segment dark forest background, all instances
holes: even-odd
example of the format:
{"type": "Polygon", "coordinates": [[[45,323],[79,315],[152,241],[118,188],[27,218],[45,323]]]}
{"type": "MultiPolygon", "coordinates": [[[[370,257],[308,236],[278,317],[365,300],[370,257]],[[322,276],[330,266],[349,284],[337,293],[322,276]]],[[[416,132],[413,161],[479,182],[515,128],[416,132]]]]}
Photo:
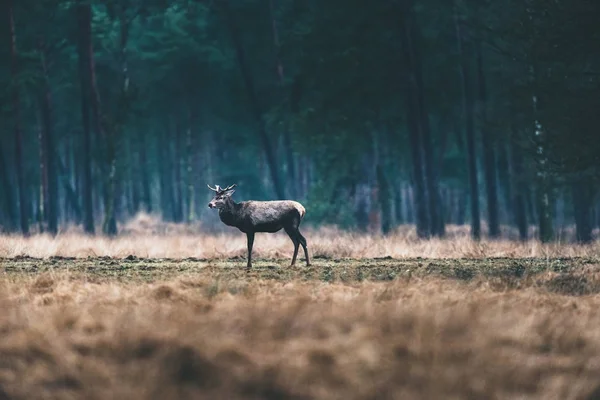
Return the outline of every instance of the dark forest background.
{"type": "Polygon", "coordinates": [[[206,206],[212,194],[205,184],[238,185],[236,200],[294,198],[307,206],[307,222],[388,233],[400,224],[416,224],[419,237],[444,236],[446,224],[470,224],[473,237],[509,235],[525,240],[532,234],[547,242],[556,239],[565,227],[575,226],[578,241],[592,241],[594,229],[600,224],[600,204],[597,191],[600,163],[600,4],[595,0],[384,0],[373,2],[353,0],[2,0],[0,28],[0,227],[6,232],[54,232],[76,223],[91,233],[116,234],[118,223],[142,211],[160,214],[166,221],[187,222],[216,218],[206,206]]]}

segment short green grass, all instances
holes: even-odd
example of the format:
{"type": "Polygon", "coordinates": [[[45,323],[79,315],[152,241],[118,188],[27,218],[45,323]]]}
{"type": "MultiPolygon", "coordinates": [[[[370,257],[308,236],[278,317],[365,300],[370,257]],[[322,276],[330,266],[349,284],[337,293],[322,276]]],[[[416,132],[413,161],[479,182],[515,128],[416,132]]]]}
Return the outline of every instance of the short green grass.
{"type": "Polygon", "coordinates": [[[498,258],[476,259],[428,259],[420,258],[400,259],[388,258],[352,259],[343,258],[337,259],[316,258],[308,268],[302,259],[295,266],[290,268],[288,259],[255,259],[251,271],[245,271],[245,258],[217,259],[148,259],[131,256],[125,258],[114,258],[106,257],[82,259],[53,257],[46,259],[23,257],[0,260],[0,270],[8,277],[30,276],[34,274],[67,272],[76,275],[83,275],[91,279],[152,282],[175,278],[182,275],[228,280],[274,280],[283,282],[296,280],[353,283],[364,281],[392,281],[396,279],[419,279],[434,277],[470,282],[479,280],[490,282],[500,289],[533,286],[544,286],[551,290],[575,295],[600,293],[600,279],[595,278],[600,270],[600,258],[498,258]]]}

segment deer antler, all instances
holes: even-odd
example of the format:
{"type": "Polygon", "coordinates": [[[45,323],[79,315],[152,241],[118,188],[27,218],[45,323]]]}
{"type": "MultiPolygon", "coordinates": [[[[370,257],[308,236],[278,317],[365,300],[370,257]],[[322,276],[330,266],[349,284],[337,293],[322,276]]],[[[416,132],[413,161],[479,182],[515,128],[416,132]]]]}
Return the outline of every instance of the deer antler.
{"type": "Polygon", "coordinates": [[[227,191],[232,189],[236,187],[237,185],[235,184],[233,184],[227,187],[228,188],[223,189],[223,191],[227,191]]]}
{"type": "Polygon", "coordinates": [[[220,185],[216,185],[216,186],[217,187],[213,188],[209,185],[207,183],[208,188],[216,192],[220,192],[221,190],[219,186],[220,185]]]}

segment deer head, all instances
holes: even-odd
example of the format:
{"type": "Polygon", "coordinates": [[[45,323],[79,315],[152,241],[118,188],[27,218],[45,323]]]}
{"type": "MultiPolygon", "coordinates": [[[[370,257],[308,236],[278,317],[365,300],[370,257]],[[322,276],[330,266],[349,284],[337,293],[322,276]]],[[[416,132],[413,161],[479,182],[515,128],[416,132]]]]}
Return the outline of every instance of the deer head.
{"type": "Polygon", "coordinates": [[[238,185],[234,184],[223,189],[217,184],[214,189],[207,184],[208,188],[215,192],[215,196],[208,205],[209,208],[215,208],[219,209],[226,206],[228,200],[235,191],[234,188],[238,185]]]}

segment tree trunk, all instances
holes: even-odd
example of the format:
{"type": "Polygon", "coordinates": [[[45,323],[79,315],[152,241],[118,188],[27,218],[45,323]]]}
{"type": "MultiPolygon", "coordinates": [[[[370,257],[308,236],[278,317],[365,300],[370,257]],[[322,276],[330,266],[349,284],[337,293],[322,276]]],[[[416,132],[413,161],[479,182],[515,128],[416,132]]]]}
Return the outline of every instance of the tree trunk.
{"type": "Polygon", "coordinates": [[[432,231],[432,227],[428,210],[428,204],[426,190],[426,183],[424,173],[424,159],[422,141],[422,125],[421,112],[419,102],[419,92],[418,79],[416,75],[415,59],[413,48],[414,44],[412,34],[412,1],[407,1],[404,5],[402,12],[403,20],[403,34],[401,39],[406,63],[406,81],[407,85],[406,96],[406,111],[412,159],[413,173],[413,183],[415,192],[414,199],[414,204],[416,211],[416,223],[417,235],[422,238],[429,237],[432,231]]]}
{"type": "Polygon", "coordinates": [[[88,86],[90,93],[91,107],[96,134],[98,138],[98,142],[104,142],[104,148],[99,150],[101,164],[100,173],[104,182],[102,186],[103,192],[104,220],[102,226],[102,230],[105,234],[112,235],[116,234],[115,203],[115,185],[116,165],[114,137],[113,133],[106,128],[106,123],[102,112],[99,92],[97,87],[93,47],[93,43],[91,39],[91,24],[92,12],[90,3],[83,0],[79,0],[78,6],[79,16],[81,22],[80,27],[84,36],[82,43],[86,45],[85,52],[85,63],[88,70],[87,78],[89,79],[88,86]]]}
{"type": "Polygon", "coordinates": [[[45,135],[42,117],[43,112],[40,112],[38,119],[38,135],[39,157],[39,168],[40,172],[39,189],[38,193],[39,197],[37,207],[34,209],[37,210],[37,214],[34,219],[37,222],[39,231],[41,233],[45,232],[47,222],[46,213],[48,198],[48,184],[47,159],[45,145],[45,135]]]}
{"type": "Polygon", "coordinates": [[[247,63],[246,57],[239,28],[232,14],[229,4],[229,0],[221,0],[220,4],[225,16],[228,27],[230,31],[238,63],[250,102],[251,110],[257,126],[259,137],[262,143],[265,153],[266,159],[272,182],[276,195],[280,199],[284,199],[285,196],[283,186],[279,176],[279,172],[277,160],[273,145],[268,134],[262,108],[257,95],[252,75],[249,67],[247,63]]]}
{"type": "Polygon", "coordinates": [[[463,40],[461,26],[455,6],[455,24],[458,52],[460,59],[460,76],[462,84],[462,104],[463,116],[466,128],[466,139],[469,177],[470,195],[471,225],[471,234],[474,239],[479,240],[481,236],[481,229],[479,203],[479,187],[477,175],[477,166],[475,144],[474,122],[473,111],[474,106],[473,97],[468,82],[467,59],[463,51],[463,40]]]}
{"type": "Polygon", "coordinates": [[[193,175],[193,152],[194,144],[192,136],[192,126],[193,118],[190,110],[188,110],[188,114],[186,136],[186,184],[187,192],[186,201],[187,207],[186,222],[189,223],[193,222],[196,218],[195,213],[195,191],[193,175]]]}
{"type": "Polygon", "coordinates": [[[140,163],[141,177],[140,175],[142,190],[142,201],[144,206],[144,210],[149,213],[153,211],[150,184],[150,167],[147,160],[147,147],[146,132],[140,133],[139,141],[140,163]]]}
{"type": "Polygon", "coordinates": [[[81,208],[79,204],[78,199],[77,193],[75,189],[72,185],[68,175],[68,171],[63,162],[58,154],[55,154],[56,165],[58,170],[58,175],[62,181],[62,185],[65,191],[65,201],[73,211],[76,220],[81,220],[82,214],[81,208]]]}
{"type": "Polygon", "coordinates": [[[130,21],[125,14],[125,9],[121,8],[119,17],[120,45],[120,49],[119,60],[121,64],[121,86],[116,108],[110,126],[104,130],[106,137],[106,151],[105,158],[108,171],[106,187],[105,206],[105,216],[103,224],[103,232],[110,236],[117,235],[116,213],[119,202],[118,189],[122,187],[122,182],[117,182],[117,151],[118,147],[116,142],[118,137],[123,135],[124,129],[130,106],[129,91],[129,78],[127,56],[127,45],[129,37],[130,21]]]}
{"type": "Polygon", "coordinates": [[[502,196],[502,206],[498,208],[502,211],[500,220],[504,223],[509,223],[510,219],[510,215],[511,201],[513,197],[510,181],[511,181],[508,151],[508,143],[499,143],[498,150],[497,166],[499,187],[501,188],[502,196]]]}
{"type": "Polygon", "coordinates": [[[443,236],[445,230],[440,203],[440,196],[437,186],[437,180],[434,169],[434,158],[430,124],[425,99],[425,88],[423,80],[422,65],[418,47],[414,13],[412,1],[405,1],[403,13],[404,18],[403,37],[403,45],[408,75],[408,92],[411,99],[413,110],[416,114],[414,125],[418,133],[414,139],[418,140],[417,144],[422,153],[422,162],[424,173],[424,189],[421,195],[424,204],[427,221],[425,235],[443,236]]]}
{"type": "Polygon", "coordinates": [[[126,163],[127,177],[127,204],[129,215],[133,216],[139,212],[140,206],[140,192],[139,187],[140,175],[141,173],[139,167],[140,163],[139,158],[139,152],[133,149],[136,147],[133,143],[135,132],[132,132],[127,135],[127,148],[126,153],[129,154],[129,162],[126,163]]]}
{"type": "Polygon", "coordinates": [[[427,212],[426,196],[425,191],[425,183],[423,171],[423,159],[419,142],[419,130],[415,115],[415,111],[412,96],[408,95],[407,119],[409,126],[409,137],[412,159],[413,170],[412,172],[414,195],[413,203],[416,214],[415,218],[417,233],[418,237],[425,238],[430,236],[430,223],[427,212]]]}
{"type": "MultiPolygon", "coordinates": [[[[537,179],[536,202],[538,211],[539,233],[540,240],[544,243],[550,242],[554,238],[552,211],[550,189],[550,178],[546,170],[546,166],[548,162],[546,158],[544,144],[544,134],[542,126],[537,118],[538,99],[536,95],[532,95],[532,99],[534,114],[534,140],[537,144],[537,157],[536,161],[537,167],[537,179]]],[[[534,83],[535,81],[535,71],[532,72],[534,83]]]]}
{"type": "Polygon", "coordinates": [[[44,53],[45,51],[43,42],[40,41],[39,46],[41,57],[41,64],[43,76],[43,90],[41,104],[42,105],[43,143],[47,177],[47,189],[46,206],[44,210],[44,215],[46,219],[48,232],[52,234],[56,234],[58,229],[58,187],[56,155],[56,151],[54,143],[54,134],[52,116],[51,97],[48,72],[44,53]]]}
{"type": "Polygon", "coordinates": [[[457,201],[457,215],[456,224],[459,226],[465,225],[466,221],[467,207],[467,199],[468,195],[464,189],[456,191],[457,201]]]}
{"type": "Polygon", "coordinates": [[[492,136],[487,125],[487,93],[483,65],[481,42],[479,41],[477,51],[477,63],[479,86],[479,109],[484,161],[484,171],[486,187],[488,215],[489,237],[496,238],[500,236],[498,212],[498,203],[496,173],[496,159],[493,140],[492,136]]]}
{"type": "Polygon", "coordinates": [[[512,199],[512,204],[515,222],[519,232],[520,241],[526,241],[528,238],[527,214],[526,210],[527,206],[527,187],[524,178],[524,173],[523,156],[520,149],[517,144],[516,139],[516,128],[512,125],[511,130],[510,147],[511,145],[511,157],[510,159],[512,180],[514,187],[511,191],[513,196],[512,199]]]}
{"type": "Polygon", "coordinates": [[[404,190],[402,184],[395,187],[394,205],[395,213],[395,224],[396,226],[404,224],[406,221],[406,217],[404,212],[405,204],[404,190]]]}
{"type": "Polygon", "coordinates": [[[159,184],[160,190],[160,207],[163,219],[168,220],[172,215],[171,191],[170,184],[171,180],[168,176],[168,167],[170,155],[169,152],[169,146],[162,146],[161,143],[168,143],[167,136],[163,131],[159,138],[156,148],[156,159],[158,162],[159,184]]]}
{"type": "Polygon", "coordinates": [[[93,57],[91,23],[91,9],[89,3],[80,0],[77,6],[78,34],[78,50],[79,70],[81,97],[81,106],[83,133],[81,153],[82,167],[82,189],[83,211],[83,221],[84,231],[89,234],[95,234],[94,219],[93,199],[92,192],[93,188],[92,175],[91,133],[90,112],[90,99],[92,91],[92,82],[96,79],[89,74],[93,71],[93,57]]]}
{"type": "MultiPolygon", "coordinates": [[[[291,127],[289,115],[283,125],[283,145],[285,156],[288,185],[286,185],[288,194],[291,199],[297,197],[296,188],[296,176],[295,159],[292,144],[291,134],[290,129],[291,127]]],[[[275,51],[276,70],[282,98],[285,103],[286,100],[284,91],[285,89],[285,78],[283,64],[281,58],[281,47],[279,39],[279,35],[273,0],[269,0],[270,13],[272,25],[273,40],[275,51]]],[[[291,115],[297,113],[297,97],[292,94],[289,100],[289,111],[291,115]]],[[[297,82],[294,82],[293,92],[297,82]]]]}
{"type": "Polygon", "coordinates": [[[2,197],[2,206],[0,211],[4,211],[2,224],[6,231],[13,231],[15,227],[15,223],[16,217],[13,196],[11,188],[10,179],[8,166],[4,154],[1,141],[0,142],[0,190],[2,197]]]}
{"type": "Polygon", "coordinates": [[[10,52],[11,56],[11,70],[13,110],[15,146],[15,167],[17,178],[18,193],[19,215],[20,228],[23,235],[29,235],[29,206],[26,193],[26,185],[23,167],[23,141],[20,123],[20,96],[18,84],[19,67],[16,40],[16,33],[14,15],[14,7],[13,0],[7,0],[7,6],[8,10],[7,14],[9,26],[11,48],[10,52]]]}
{"type": "Polygon", "coordinates": [[[380,204],[381,212],[381,225],[383,234],[387,234],[392,230],[391,201],[391,195],[389,183],[387,178],[385,175],[384,169],[381,164],[378,164],[376,168],[379,191],[378,195],[380,204]]]}
{"type": "Polygon", "coordinates": [[[183,181],[181,175],[181,163],[182,159],[181,144],[181,125],[176,120],[173,133],[174,135],[174,161],[172,165],[174,176],[174,193],[175,199],[174,206],[175,206],[173,218],[175,222],[181,222],[183,218],[183,181]]]}
{"type": "MultiPolygon", "coordinates": [[[[430,224],[429,229],[431,234],[435,236],[443,236],[445,230],[440,201],[440,194],[438,190],[437,179],[434,169],[434,158],[429,119],[425,101],[425,92],[420,55],[417,49],[414,32],[409,32],[410,37],[406,38],[410,41],[409,49],[412,53],[413,65],[416,86],[415,88],[416,102],[419,112],[419,123],[421,135],[421,144],[423,151],[423,156],[426,184],[426,191],[427,205],[430,224]]],[[[414,21],[411,16],[410,29],[415,30],[414,21]]]]}

